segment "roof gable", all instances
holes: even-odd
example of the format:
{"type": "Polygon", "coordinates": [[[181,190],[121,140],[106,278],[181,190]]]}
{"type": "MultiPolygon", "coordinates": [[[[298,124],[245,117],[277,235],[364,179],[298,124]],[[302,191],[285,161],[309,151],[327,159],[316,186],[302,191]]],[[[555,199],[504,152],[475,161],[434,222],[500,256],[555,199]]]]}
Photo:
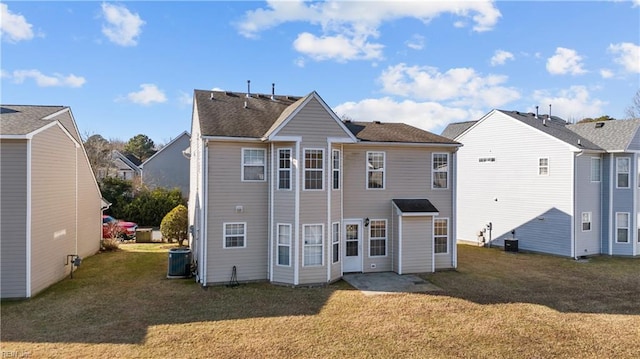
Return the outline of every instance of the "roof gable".
{"type": "Polygon", "coordinates": [[[68,108],[64,106],[43,106],[21,105],[0,105],[0,135],[28,135],[45,126],[52,122],[56,121],[55,116],[50,116],[68,108]]]}
{"type": "Polygon", "coordinates": [[[454,140],[474,125],[477,121],[466,121],[462,122],[457,122],[448,124],[441,134],[441,136],[454,140]]]}
{"type": "MultiPolygon", "coordinates": [[[[183,131],[182,133],[173,139],[159,150],[155,152],[152,156],[145,160],[140,166],[140,168],[143,168],[145,164],[151,161],[153,159],[158,157],[156,156],[169,148],[172,148],[179,140],[185,136],[190,137],[189,133],[187,131],[183,131]]],[[[182,152],[185,149],[183,148],[179,150],[182,152]]]]}
{"type": "Polygon", "coordinates": [[[403,123],[385,123],[377,121],[373,122],[363,122],[345,121],[344,123],[349,130],[354,134],[358,140],[365,142],[384,142],[407,143],[431,143],[451,145],[459,145],[459,143],[450,139],[420,129],[403,123]]]}

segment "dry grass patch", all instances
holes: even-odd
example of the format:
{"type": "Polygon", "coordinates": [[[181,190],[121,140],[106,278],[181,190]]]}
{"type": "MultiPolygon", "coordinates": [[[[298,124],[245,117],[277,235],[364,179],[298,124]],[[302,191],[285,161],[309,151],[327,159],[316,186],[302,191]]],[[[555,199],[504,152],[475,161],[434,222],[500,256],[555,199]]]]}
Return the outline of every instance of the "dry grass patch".
{"type": "Polygon", "coordinates": [[[100,254],[86,260],[71,280],[66,279],[30,301],[2,304],[2,350],[6,352],[29,353],[30,357],[111,357],[244,358],[267,357],[287,358],[368,357],[600,357],[634,357],[640,336],[640,260],[597,257],[586,264],[567,259],[527,254],[513,254],[465,246],[459,246],[459,270],[432,274],[424,276],[445,290],[441,293],[365,296],[342,281],[324,288],[285,288],[262,283],[243,285],[237,288],[217,287],[202,289],[191,280],[166,280],[167,244],[124,244],[121,251],[100,254]]]}

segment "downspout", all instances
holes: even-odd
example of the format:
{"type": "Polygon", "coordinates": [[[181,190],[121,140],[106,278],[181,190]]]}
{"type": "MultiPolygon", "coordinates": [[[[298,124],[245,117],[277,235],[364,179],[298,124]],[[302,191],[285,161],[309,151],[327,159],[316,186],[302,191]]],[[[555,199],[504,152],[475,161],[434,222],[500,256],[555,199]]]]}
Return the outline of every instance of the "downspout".
{"type": "Polygon", "coordinates": [[[327,185],[326,194],[327,192],[327,226],[328,230],[325,232],[328,234],[326,255],[327,261],[326,263],[327,267],[327,283],[330,282],[331,277],[331,273],[332,257],[331,259],[333,244],[333,232],[331,210],[331,200],[333,188],[332,180],[333,178],[333,156],[332,141],[327,137],[327,155],[324,160],[325,160],[327,171],[325,171],[325,177],[327,185]]]}
{"type": "MultiPolygon", "coordinates": [[[[630,177],[635,178],[631,181],[632,185],[632,210],[633,212],[630,219],[630,230],[634,234],[630,237],[632,241],[632,256],[636,256],[638,252],[637,253],[638,240],[640,240],[638,237],[638,188],[639,184],[640,170],[638,160],[638,153],[636,152],[633,157],[633,163],[636,167],[636,171],[633,171],[639,175],[631,176],[632,172],[630,171],[630,177]],[[635,224],[632,227],[631,223],[635,224]]],[[[630,165],[630,170],[633,167],[630,165]]]]}
{"type": "Polygon", "coordinates": [[[27,189],[26,198],[27,203],[26,214],[26,276],[26,287],[25,285],[26,292],[25,294],[27,298],[31,298],[31,265],[32,243],[31,239],[32,233],[32,160],[32,141],[30,137],[27,141],[27,155],[26,162],[27,172],[26,185],[27,189]]]}
{"type": "Polygon", "coordinates": [[[452,216],[451,214],[452,221],[450,221],[451,225],[452,243],[452,264],[453,268],[457,268],[457,233],[456,229],[457,225],[457,148],[452,154],[452,206],[452,216]]]}
{"type": "Polygon", "coordinates": [[[403,223],[403,219],[402,215],[398,215],[398,267],[398,274],[402,275],[403,274],[402,265],[402,236],[403,232],[402,227],[403,223]]]}
{"type": "Polygon", "coordinates": [[[613,153],[610,153],[610,160],[611,158],[609,169],[610,174],[609,175],[609,208],[608,212],[609,224],[608,239],[609,243],[608,254],[611,255],[613,254],[613,230],[614,232],[613,223],[613,214],[614,216],[613,207],[613,185],[615,180],[614,176],[614,172],[613,168],[615,164],[614,157],[613,153]]]}
{"type": "Polygon", "coordinates": [[[345,243],[343,243],[342,238],[346,238],[344,227],[344,183],[343,178],[344,167],[343,163],[344,155],[344,144],[340,144],[340,174],[339,178],[340,184],[340,222],[339,226],[340,230],[340,238],[338,238],[339,248],[339,252],[338,256],[340,265],[340,278],[343,274],[343,262],[342,254],[345,249],[345,243]]]}
{"type": "Polygon", "coordinates": [[[434,224],[435,220],[435,216],[431,216],[432,221],[431,225],[432,229],[432,232],[430,241],[431,245],[431,257],[432,264],[431,262],[432,269],[431,267],[431,272],[435,272],[435,234],[434,236],[435,226],[434,224]]]}
{"type": "MultiPolygon", "coordinates": [[[[78,193],[78,187],[79,183],[78,178],[78,156],[79,146],[74,144],[75,148],[75,250],[74,254],[78,255],[78,198],[79,200],[78,193]]],[[[71,265],[71,271],[72,273],[75,265],[71,265]]]]}
{"type": "Polygon", "coordinates": [[[271,159],[271,168],[269,188],[269,220],[268,229],[269,233],[268,238],[269,242],[268,243],[268,277],[270,282],[273,282],[273,245],[274,237],[273,230],[274,208],[274,202],[275,164],[275,150],[274,143],[270,143],[271,159]]]}
{"type": "Polygon", "coordinates": [[[203,199],[201,215],[202,231],[200,237],[202,244],[202,286],[207,286],[207,272],[208,274],[207,259],[208,236],[207,229],[208,225],[207,221],[208,215],[208,167],[209,169],[208,162],[209,155],[208,144],[208,140],[203,140],[202,144],[203,146],[203,152],[202,165],[203,169],[201,172],[203,177],[202,180],[202,195],[203,199]]]}
{"type": "Polygon", "coordinates": [[[294,285],[299,285],[299,268],[300,246],[301,242],[300,237],[299,218],[300,204],[300,186],[301,182],[300,175],[300,138],[296,142],[296,159],[295,163],[296,173],[296,181],[294,210],[295,216],[294,220],[295,230],[295,253],[294,258],[295,262],[294,269],[294,285]]]}
{"type": "Polygon", "coordinates": [[[571,256],[577,260],[577,231],[578,219],[577,215],[578,207],[576,202],[577,172],[577,158],[583,154],[583,150],[572,156],[572,169],[573,167],[572,176],[572,184],[571,201],[573,208],[573,214],[571,230],[571,256]]]}

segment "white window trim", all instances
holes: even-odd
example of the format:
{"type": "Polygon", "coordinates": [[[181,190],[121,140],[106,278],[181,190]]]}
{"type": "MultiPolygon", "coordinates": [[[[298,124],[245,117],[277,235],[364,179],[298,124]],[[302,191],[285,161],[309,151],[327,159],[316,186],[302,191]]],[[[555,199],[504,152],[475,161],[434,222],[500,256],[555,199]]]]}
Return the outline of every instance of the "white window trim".
{"type": "Polygon", "coordinates": [[[338,149],[333,149],[332,151],[331,162],[332,171],[331,182],[331,186],[332,190],[340,190],[342,185],[341,180],[341,175],[340,173],[342,165],[342,160],[341,151],[338,149]],[[335,168],[334,159],[334,157],[337,152],[338,156],[338,168],[335,168]],[[336,173],[337,171],[338,180],[338,184],[337,189],[334,185],[334,180],[336,173]]]}
{"type": "Polygon", "coordinates": [[[235,249],[246,248],[247,246],[247,223],[245,222],[224,222],[223,225],[223,248],[226,249],[235,249]],[[237,225],[235,224],[239,224],[243,225],[244,230],[243,239],[243,246],[237,246],[227,247],[226,242],[227,237],[236,236],[234,235],[228,235],[227,232],[227,225],[237,225]]]}
{"type": "Polygon", "coordinates": [[[276,265],[282,267],[291,267],[292,259],[291,252],[292,230],[292,225],[287,223],[277,223],[277,242],[276,261],[276,265]],[[289,264],[287,265],[281,264],[279,263],[279,259],[280,247],[288,247],[289,257],[289,264]],[[280,241],[280,228],[281,226],[285,226],[289,228],[289,244],[281,244],[280,241]]]}
{"type": "Polygon", "coordinates": [[[431,158],[431,189],[436,190],[448,190],[450,186],[449,182],[450,182],[450,170],[451,165],[449,153],[435,152],[433,152],[431,158]],[[446,171],[438,170],[434,169],[434,163],[436,154],[437,155],[445,155],[447,160],[447,169],[446,171]],[[434,173],[439,173],[444,171],[447,175],[446,186],[440,188],[434,187],[434,177],[435,179],[434,173]]]}
{"type": "Polygon", "coordinates": [[[277,174],[276,179],[277,183],[276,186],[276,190],[283,191],[291,191],[293,182],[292,171],[293,160],[292,160],[291,156],[293,152],[292,148],[277,148],[277,174]],[[289,160],[290,168],[280,168],[280,151],[288,149],[290,155],[289,160]],[[289,188],[280,188],[280,171],[286,171],[289,175],[289,188]]]}
{"type": "Polygon", "coordinates": [[[241,182],[266,182],[267,172],[266,149],[262,148],[242,148],[241,155],[241,182]],[[245,156],[244,153],[248,150],[257,150],[263,152],[263,179],[254,180],[252,179],[245,179],[245,166],[253,166],[244,163],[245,156]]]}
{"type": "Polygon", "coordinates": [[[366,173],[365,188],[368,190],[386,190],[386,152],[382,151],[367,151],[365,159],[366,173]],[[374,170],[370,170],[368,165],[369,163],[369,154],[382,154],[383,160],[383,166],[381,170],[380,169],[374,170]],[[382,172],[382,188],[369,188],[369,172],[382,172]]]}
{"type": "Polygon", "coordinates": [[[630,157],[617,157],[615,163],[615,177],[616,189],[630,189],[631,187],[631,161],[630,157]],[[627,172],[620,172],[618,170],[618,161],[620,161],[621,160],[627,160],[628,162],[628,168],[629,168],[627,172]],[[618,175],[620,174],[624,174],[626,173],[627,177],[627,184],[629,184],[625,187],[621,187],[619,186],[618,175]]]}
{"type": "Polygon", "coordinates": [[[319,223],[317,224],[303,224],[302,236],[303,244],[303,250],[302,254],[303,260],[303,267],[320,267],[324,266],[324,225],[319,223]],[[320,244],[315,244],[309,245],[305,243],[305,235],[304,237],[306,227],[310,227],[312,226],[320,226],[321,232],[321,240],[320,244]],[[320,254],[321,260],[321,264],[312,264],[310,265],[306,264],[305,255],[305,248],[312,247],[320,247],[321,251],[320,254]]]}
{"type": "Polygon", "coordinates": [[[582,212],[581,217],[581,231],[584,232],[591,232],[593,224],[592,217],[592,212],[588,211],[590,212],[582,212]],[[584,229],[584,225],[585,223],[589,223],[589,229],[587,230],[584,229]],[[585,222],[584,219],[584,215],[587,214],[588,214],[588,222],[585,222]]]}
{"type": "Polygon", "coordinates": [[[590,181],[593,183],[600,183],[602,179],[602,159],[599,157],[591,157],[590,168],[590,181]],[[598,164],[598,179],[596,180],[593,179],[593,171],[594,161],[597,160],[598,164]]]}
{"type": "Polygon", "coordinates": [[[445,255],[449,254],[450,241],[450,237],[449,218],[434,218],[433,221],[432,229],[433,247],[433,253],[436,255],[445,255]],[[435,231],[435,227],[436,229],[435,222],[438,220],[442,220],[446,221],[447,235],[445,236],[436,236],[435,231]],[[436,237],[439,238],[446,238],[446,252],[436,252],[435,249],[436,241],[436,237]]]}
{"type": "Polygon", "coordinates": [[[333,264],[338,263],[339,263],[341,259],[340,246],[340,235],[341,235],[340,231],[341,225],[340,227],[340,222],[333,222],[332,225],[332,240],[331,253],[332,257],[331,261],[333,264]],[[337,255],[338,260],[336,261],[333,260],[335,253],[335,247],[336,243],[338,246],[338,257],[337,255]],[[337,227],[337,232],[336,230],[337,227]]]}
{"type": "Polygon", "coordinates": [[[549,157],[540,157],[538,158],[537,167],[537,172],[538,176],[549,176],[550,172],[550,161],[549,157]],[[540,160],[544,160],[542,159],[546,159],[547,163],[546,166],[544,166],[540,164],[540,160]],[[544,174],[540,173],[542,168],[546,168],[546,173],[544,174]]]}
{"type": "Polygon", "coordinates": [[[629,212],[616,212],[615,215],[615,240],[617,244],[628,244],[632,243],[631,237],[630,226],[631,217],[629,212]],[[620,242],[618,239],[618,230],[620,229],[626,229],[627,231],[627,241],[625,242],[620,242]],[[620,223],[618,223],[618,214],[626,214],[627,216],[627,220],[626,227],[620,227],[620,223]]]}
{"type": "Polygon", "coordinates": [[[368,257],[371,258],[380,258],[387,257],[388,253],[388,224],[387,219],[370,219],[369,226],[368,225],[369,232],[368,237],[369,235],[369,246],[368,257]],[[371,255],[371,250],[372,246],[371,244],[372,240],[382,240],[380,239],[384,239],[385,245],[385,254],[383,255],[371,255]],[[380,221],[384,222],[385,226],[385,237],[372,237],[372,222],[374,222],[375,221],[380,221]]]}
{"type": "Polygon", "coordinates": [[[303,148],[303,179],[302,177],[303,184],[303,191],[324,191],[325,185],[324,187],[325,181],[325,160],[326,162],[325,149],[323,148],[303,148]],[[308,169],[306,167],[306,155],[307,151],[321,151],[322,155],[322,169],[320,170],[313,168],[308,170],[321,171],[321,176],[322,180],[320,189],[306,189],[306,173],[308,169]]]}

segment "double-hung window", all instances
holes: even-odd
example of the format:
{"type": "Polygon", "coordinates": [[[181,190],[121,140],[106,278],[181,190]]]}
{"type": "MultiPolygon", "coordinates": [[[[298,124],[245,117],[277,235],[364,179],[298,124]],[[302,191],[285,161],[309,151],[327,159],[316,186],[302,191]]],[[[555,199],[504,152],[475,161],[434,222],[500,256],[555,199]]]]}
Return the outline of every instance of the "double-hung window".
{"type": "Polygon", "coordinates": [[[543,176],[547,176],[549,173],[549,158],[539,158],[538,161],[538,175],[543,176]]]}
{"type": "Polygon", "coordinates": [[[626,157],[616,158],[616,188],[630,188],[629,180],[630,178],[630,158],[626,157]]]}
{"type": "Polygon", "coordinates": [[[340,150],[332,150],[332,189],[336,190],[340,189],[340,150]]]}
{"type": "Polygon", "coordinates": [[[279,148],[278,151],[278,189],[283,190],[287,190],[291,189],[291,149],[287,148],[279,148]]]}
{"type": "Polygon", "coordinates": [[[278,265],[285,266],[290,266],[291,248],[291,224],[278,224],[278,254],[277,261],[278,265]]]}
{"type": "Polygon", "coordinates": [[[323,190],[324,188],[323,184],[324,172],[324,149],[304,149],[305,160],[304,181],[304,190],[323,190]]]}
{"type": "Polygon", "coordinates": [[[591,231],[592,217],[592,212],[582,212],[582,231],[591,231]]]}
{"type": "Polygon", "coordinates": [[[242,248],[246,247],[246,223],[240,222],[234,223],[224,223],[224,239],[223,248],[242,248]]]}
{"type": "Polygon", "coordinates": [[[630,223],[629,213],[617,212],[616,215],[616,243],[629,243],[629,221],[630,223]]]}
{"type": "Polygon", "coordinates": [[[438,218],[434,219],[433,226],[434,248],[434,253],[448,253],[448,244],[449,240],[448,233],[448,219],[444,218],[438,218]]]}
{"type": "Polygon", "coordinates": [[[312,225],[303,225],[304,247],[304,266],[319,266],[323,264],[323,225],[319,224],[312,225]]]}
{"type": "Polygon", "coordinates": [[[266,164],[265,155],[266,151],[263,149],[256,149],[246,148],[242,150],[242,181],[265,181],[265,162],[266,164]]]}
{"type": "Polygon", "coordinates": [[[340,238],[340,223],[335,221],[332,225],[332,257],[333,263],[335,263],[339,262],[340,256],[340,244],[339,246],[340,238]]]}
{"type": "Polygon", "coordinates": [[[386,256],[386,245],[387,241],[386,220],[371,220],[369,225],[370,231],[369,239],[370,245],[369,244],[370,250],[369,257],[386,256]]]}
{"type": "Polygon", "coordinates": [[[591,182],[600,182],[601,180],[601,159],[598,157],[592,157],[591,160],[591,174],[590,176],[591,182]]]}
{"type": "Polygon", "coordinates": [[[448,189],[449,159],[449,155],[446,153],[432,153],[432,189],[448,189]]]}
{"type": "Polygon", "coordinates": [[[367,189],[385,189],[385,152],[367,152],[367,189]]]}

